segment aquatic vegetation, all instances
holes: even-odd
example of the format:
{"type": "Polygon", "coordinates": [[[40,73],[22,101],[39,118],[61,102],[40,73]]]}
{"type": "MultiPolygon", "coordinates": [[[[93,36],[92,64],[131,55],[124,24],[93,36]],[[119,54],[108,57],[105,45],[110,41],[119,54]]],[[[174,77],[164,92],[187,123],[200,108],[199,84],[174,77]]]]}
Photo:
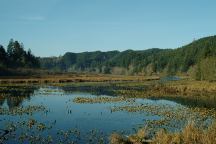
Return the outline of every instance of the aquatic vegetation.
{"type": "Polygon", "coordinates": [[[92,97],[94,98],[86,97],[77,97],[73,99],[73,102],[78,103],[105,103],[109,102],[107,103],[114,102],[127,101],[131,100],[125,97],[106,97],[100,96],[102,97],[92,97]]]}
{"type": "Polygon", "coordinates": [[[37,125],[37,129],[40,131],[44,131],[42,130],[46,129],[46,125],[42,123],[40,123],[37,125]]]}
{"type": "Polygon", "coordinates": [[[166,105],[162,105],[142,104],[136,104],[134,105],[130,105],[116,106],[111,108],[112,113],[113,112],[119,111],[136,112],[144,112],[150,115],[155,115],[160,116],[160,119],[154,120],[147,120],[146,123],[147,124],[149,128],[153,128],[150,133],[153,133],[160,128],[171,129],[175,128],[176,129],[181,129],[181,127],[185,125],[185,123],[189,120],[193,120],[200,124],[204,126],[208,125],[208,121],[212,121],[216,119],[216,113],[215,109],[192,108],[188,108],[180,106],[175,105],[175,106],[166,105]]]}
{"type": "Polygon", "coordinates": [[[42,105],[37,105],[33,106],[35,105],[29,106],[31,105],[24,107],[17,107],[12,109],[2,108],[0,106],[0,114],[3,115],[21,115],[26,114],[30,115],[35,112],[44,111],[47,109],[42,105]]]}
{"type": "Polygon", "coordinates": [[[107,143],[106,138],[102,131],[97,130],[93,129],[90,131],[86,133],[81,133],[80,129],[74,128],[70,128],[67,130],[54,130],[55,134],[53,135],[43,135],[42,131],[47,132],[45,133],[50,132],[49,124],[42,123],[33,119],[28,119],[30,120],[19,122],[9,122],[5,128],[8,133],[4,134],[6,135],[1,135],[0,139],[0,143],[5,143],[9,142],[16,143],[24,143],[24,142],[36,144],[39,143],[45,144],[50,143],[64,143],[73,144],[77,143],[84,142],[91,144],[96,144],[94,143],[102,144],[107,143]],[[30,122],[32,126],[30,128],[29,126],[30,122]],[[20,133],[16,133],[16,131],[21,131],[20,133]]]}
{"type": "Polygon", "coordinates": [[[31,119],[28,121],[28,124],[29,128],[32,128],[33,125],[35,125],[36,121],[37,120],[31,119]]]}
{"type": "MultiPolygon", "coordinates": [[[[37,86],[31,89],[31,86],[20,86],[17,84],[11,84],[0,86],[0,99],[1,105],[0,110],[1,120],[3,131],[0,130],[0,135],[5,134],[0,140],[0,143],[15,142],[23,143],[27,142],[32,143],[87,143],[91,144],[98,143],[108,143],[108,135],[113,131],[117,132],[124,131],[121,135],[116,133],[111,136],[110,143],[154,143],[156,138],[164,138],[164,141],[169,140],[177,143],[183,139],[182,132],[187,125],[188,121],[194,120],[196,124],[194,127],[198,125],[207,131],[210,125],[216,118],[216,113],[214,108],[215,100],[215,96],[195,95],[201,91],[194,91],[197,87],[186,89],[185,93],[190,92],[184,95],[184,87],[188,87],[189,82],[177,81],[162,83],[156,80],[152,81],[117,81],[105,82],[92,82],[72,83],[66,82],[37,86]],[[98,121],[104,119],[107,112],[111,118],[109,122],[118,117],[115,121],[122,120],[117,115],[132,119],[128,115],[133,116],[138,115],[140,122],[133,121],[134,125],[127,125],[119,130],[118,126],[113,128],[107,132],[103,124],[98,121]],[[97,120],[104,128],[93,129],[88,131],[84,128],[80,129],[79,121],[85,121],[89,118],[97,120]],[[88,112],[89,104],[101,103],[96,106],[103,109],[97,111],[92,104],[88,112]],[[144,126],[146,127],[139,130],[134,135],[132,131],[144,126]],[[65,117],[62,119],[54,116],[61,113],[65,117]],[[81,107],[86,110],[80,111],[81,107]],[[162,101],[167,98],[169,101],[162,101]],[[80,94],[80,98],[76,96],[80,94]],[[190,102],[194,104],[190,106],[190,102]],[[9,107],[10,104],[14,106],[9,107]]],[[[214,88],[214,83],[205,83],[212,88],[207,93],[213,92],[214,88]]],[[[90,120],[92,124],[94,126],[94,120],[90,120]]],[[[214,135],[211,135],[209,139],[213,139],[214,135]]],[[[194,137],[187,133],[190,137],[194,137]]],[[[211,128],[212,132],[215,129],[211,128]]]]}

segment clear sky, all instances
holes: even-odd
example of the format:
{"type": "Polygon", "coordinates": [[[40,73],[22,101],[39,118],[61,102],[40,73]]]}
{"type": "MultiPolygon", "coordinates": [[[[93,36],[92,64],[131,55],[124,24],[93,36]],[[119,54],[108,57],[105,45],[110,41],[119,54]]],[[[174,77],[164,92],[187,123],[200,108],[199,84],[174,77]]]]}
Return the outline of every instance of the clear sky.
{"type": "Polygon", "coordinates": [[[10,37],[23,42],[26,49],[30,48],[35,55],[40,56],[56,56],[63,55],[66,51],[75,52],[92,51],[99,50],[103,51],[116,50],[124,50],[128,49],[141,50],[149,48],[176,48],[188,43],[195,39],[216,34],[216,0],[0,0],[0,44],[7,46],[10,37]]]}

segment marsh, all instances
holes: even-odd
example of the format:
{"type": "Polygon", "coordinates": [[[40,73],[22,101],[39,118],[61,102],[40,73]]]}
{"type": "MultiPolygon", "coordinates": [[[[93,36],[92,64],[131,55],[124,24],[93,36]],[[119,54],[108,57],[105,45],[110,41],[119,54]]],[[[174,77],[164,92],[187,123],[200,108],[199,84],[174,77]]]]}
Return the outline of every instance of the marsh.
{"type": "MultiPolygon", "coordinates": [[[[112,83],[109,90],[109,83],[100,84],[97,88],[95,84],[90,83],[88,84],[80,84],[60,86],[43,85],[27,86],[1,86],[1,104],[0,113],[1,143],[15,143],[18,141],[21,143],[48,143],[46,142],[53,143],[59,142],[66,143],[109,143],[109,136],[115,132],[127,136],[136,133],[139,129],[147,126],[152,129],[150,133],[153,138],[155,132],[161,129],[165,129],[168,131],[173,132],[181,130],[189,121],[195,120],[199,124],[206,127],[212,123],[215,118],[215,112],[213,107],[205,108],[199,105],[199,101],[197,104],[190,105],[179,99],[170,99],[170,97],[154,98],[153,99],[118,95],[114,90],[130,89],[132,84],[120,83],[115,89],[112,83]]],[[[135,91],[143,91],[144,88],[140,88],[135,91]]]]}

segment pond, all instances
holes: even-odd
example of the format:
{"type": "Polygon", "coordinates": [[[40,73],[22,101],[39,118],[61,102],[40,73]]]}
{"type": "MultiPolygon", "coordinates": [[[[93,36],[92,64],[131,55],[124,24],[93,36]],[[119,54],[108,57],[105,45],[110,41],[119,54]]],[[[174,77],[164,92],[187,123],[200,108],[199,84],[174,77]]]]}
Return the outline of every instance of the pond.
{"type": "Polygon", "coordinates": [[[152,133],[161,127],[171,131],[177,131],[184,127],[187,122],[194,119],[199,122],[204,126],[211,122],[213,116],[202,109],[194,110],[172,100],[158,99],[125,98],[120,99],[116,98],[117,96],[101,94],[97,95],[93,93],[89,92],[73,90],[67,91],[61,87],[45,86],[39,86],[41,87],[29,88],[10,88],[10,91],[2,92],[0,98],[0,133],[1,139],[0,143],[27,143],[31,142],[36,143],[98,143],[108,143],[108,139],[111,133],[116,132],[126,135],[135,133],[139,128],[148,126],[153,129],[152,133]],[[77,99],[91,100],[92,101],[76,102],[77,99]]]}

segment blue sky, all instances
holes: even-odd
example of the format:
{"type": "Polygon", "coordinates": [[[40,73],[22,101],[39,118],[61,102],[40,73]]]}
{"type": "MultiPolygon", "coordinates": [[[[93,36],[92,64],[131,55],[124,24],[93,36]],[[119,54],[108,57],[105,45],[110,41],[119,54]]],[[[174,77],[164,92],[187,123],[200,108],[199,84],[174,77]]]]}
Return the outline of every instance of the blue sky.
{"type": "Polygon", "coordinates": [[[0,44],[7,45],[10,38],[23,42],[26,49],[30,48],[36,56],[56,56],[63,55],[66,51],[75,52],[92,51],[99,50],[103,51],[116,50],[124,50],[128,49],[141,50],[149,48],[176,48],[191,42],[195,39],[216,34],[216,0],[0,0],[0,44]]]}

